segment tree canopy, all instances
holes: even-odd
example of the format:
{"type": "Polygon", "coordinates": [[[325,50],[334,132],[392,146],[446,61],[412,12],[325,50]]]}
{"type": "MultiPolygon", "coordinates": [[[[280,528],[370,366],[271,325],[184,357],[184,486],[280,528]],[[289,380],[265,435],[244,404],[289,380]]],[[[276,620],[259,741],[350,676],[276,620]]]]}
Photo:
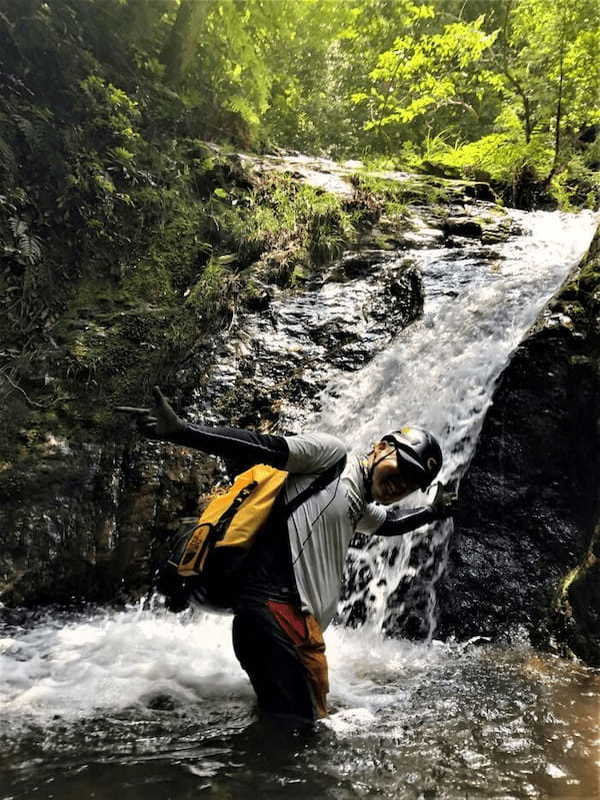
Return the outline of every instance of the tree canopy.
{"type": "Polygon", "coordinates": [[[3,46],[0,66],[9,100],[4,102],[1,151],[8,164],[15,153],[6,129],[44,124],[44,114],[66,117],[75,110],[80,82],[96,79],[125,93],[141,114],[141,124],[155,133],[183,134],[225,139],[252,149],[277,145],[342,156],[381,155],[399,159],[401,151],[423,153],[430,142],[464,145],[498,133],[543,171],[559,173],[600,120],[600,74],[596,57],[600,43],[600,4],[592,0],[345,0],[124,0],[3,0],[0,13],[0,34],[3,46]],[[22,81],[21,92],[36,94],[28,112],[9,117],[18,93],[16,81],[22,81]]]}

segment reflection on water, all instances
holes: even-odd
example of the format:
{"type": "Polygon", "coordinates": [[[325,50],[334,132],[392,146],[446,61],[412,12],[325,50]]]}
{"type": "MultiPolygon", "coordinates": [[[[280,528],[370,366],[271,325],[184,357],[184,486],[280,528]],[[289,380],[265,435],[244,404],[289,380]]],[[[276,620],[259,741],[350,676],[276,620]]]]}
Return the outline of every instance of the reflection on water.
{"type": "Polygon", "coordinates": [[[600,673],[563,660],[538,654],[524,643],[475,646],[435,643],[431,647],[383,639],[365,632],[332,627],[326,634],[332,679],[331,703],[338,710],[313,731],[286,734],[269,730],[255,720],[252,693],[230,650],[228,617],[173,615],[132,609],[124,612],[42,620],[32,627],[6,627],[0,631],[0,798],[115,798],[125,800],[205,797],[341,798],[553,798],[587,800],[597,797],[600,787],[600,673]]]}

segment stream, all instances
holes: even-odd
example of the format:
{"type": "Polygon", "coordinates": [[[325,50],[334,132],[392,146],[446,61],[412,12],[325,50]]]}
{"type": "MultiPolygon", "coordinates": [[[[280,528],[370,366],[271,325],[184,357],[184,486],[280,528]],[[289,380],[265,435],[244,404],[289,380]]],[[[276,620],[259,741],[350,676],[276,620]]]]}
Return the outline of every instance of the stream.
{"type": "MultiPolygon", "coordinates": [[[[334,713],[309,733],[272,731],[255,721],[252,691],[231,650],[229,617],[191,612],[170,616],[155,598],[152,608],[137,606],[118,611],[94,608],[79,614],[56,612],[7,613],[0,627],[0,800],[30,798],[158,799],[203,797],[218,798],[409,798],[413,800],[484,798],[553,798],[587,800],[600,796],[600,674],[579,664],[536,652],[519,629],[503,642],[441,642],[435,639],[436,583],[443,571],[452,521],[393,540],[373,539],[350,552],[347,580],[337,622],[326,631],[334,713]],[[405,631],[419,635],[419,643],[383,635],[405,631]]],[[[299,414],[303,425],[330,431],[365,450],[381,434],[410,421],[431,428],[442,440],[447,458],[441,480],[459,481],[470,460],[499,374],[537,314],[587,248],[596,222],[592,214],[510,213],[524,233],[485,250],[478,241],[459,248],[419,249],[409,253],[423,272],[425,303],[423,318],[398,335],[391,346],[358,372],[333,374],[320,398],[323,411],[299,414]]],[[[292,423],[296,411],[285,409],[292,423]]]]}

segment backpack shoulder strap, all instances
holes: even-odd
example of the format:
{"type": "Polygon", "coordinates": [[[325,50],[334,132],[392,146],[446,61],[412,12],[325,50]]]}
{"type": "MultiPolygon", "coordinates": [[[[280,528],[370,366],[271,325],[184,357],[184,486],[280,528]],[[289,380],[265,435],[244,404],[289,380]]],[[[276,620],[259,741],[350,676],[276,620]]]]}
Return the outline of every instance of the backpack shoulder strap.
{"type": "Polygon", "coordinates": [[[295,510],[307,500],[311,496],[317,493],[326,487],[342,473],[346,464],[347,458],[345,454],[343,457],[325,471],[319,474],[311,484],[299,493],[287,504],[281,510],[281,520],[287,520],[295,510]]]}

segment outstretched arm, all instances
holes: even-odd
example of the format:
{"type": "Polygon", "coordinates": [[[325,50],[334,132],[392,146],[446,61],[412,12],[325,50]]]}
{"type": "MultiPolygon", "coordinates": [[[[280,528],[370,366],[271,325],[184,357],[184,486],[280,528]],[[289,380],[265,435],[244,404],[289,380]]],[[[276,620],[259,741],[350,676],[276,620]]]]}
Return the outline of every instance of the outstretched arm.
{"type": "Polygon", "coordinates": [[[265,464],[284,470],[288,459],[288,445],[283,437],[260,433],[248,430],[223,426],[212,427],[189,423],[184,423],[184,428],[166,438],[170,442],[201,450],[206,453],[220,456],[226,460],[234,461],[239,469],[245,469],[255,464],[265,464]]]}
{"type": "Polygon", "coordinates": [[[440,483],[431,505],[415,509],[391,508],[387,510],[387,518],[380,527],[375,531],[375,535],[384,536],[395,536],[405,534],[433,521],[445,519],[452,515],[457,505],[457,494],[448,490],[440,483]]]}
{"type": "Polygon", "coordinates": [[[396,536],[408,533],[438,518],[430,507],[423,507],[415,509],[389,509],[387,513],[387,518],[380,527],[373,534],[380,536],[396,536]],[[405,512],[403,516],[397,516],[400,511],[405,512]]]}
{"type": "Polygon", "coordinates": [[[117,407],[116,411],[137,415],[141,431],[149,437],[201,450],[206,453],[222,457],[227,461],[234,462],[237,470],[243,470],[254,464],[263,463],[284,470],[290,450],[284,437],[258,433],[254,431],[222,426],[206,426],[189,423],[180,419],[158,387],[154,387],[154,408],[117,407]]]}

